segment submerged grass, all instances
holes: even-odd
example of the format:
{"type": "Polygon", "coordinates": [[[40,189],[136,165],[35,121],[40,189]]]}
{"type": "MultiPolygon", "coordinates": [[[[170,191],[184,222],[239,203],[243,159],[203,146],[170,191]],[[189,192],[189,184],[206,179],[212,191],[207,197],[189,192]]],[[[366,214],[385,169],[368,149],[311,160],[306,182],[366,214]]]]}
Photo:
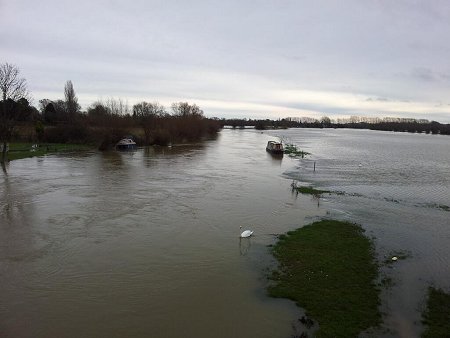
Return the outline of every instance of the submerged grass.
{"type": "Polygon", "coordinates": [[[298,149],[296,145],[288,143],[284,145],[284,153],[289,155],[291,157],[299,157],[303,158],[307,155],[310,155],[310,153],[298,149]]]}
{"type": "Polygon", "coordinates": [[[422,315],[423,323],[426,327],[425,331],[423,332],[422,337],[426,338],[439,337],[450,337],[450,294],[444,292],[444,291],[430,287],[428,291],[428,296],[427,307],[422,315]]]}
{"type": "Polygon", "coordinates": [[[446,205],[438,205],[438,208],[445,211],[450,211],[450,207],[446,205]]]}
{"type": "Polygon", "coordinates": [[[319,196],[325,193],[331,193],[330,191],[324,190],[314,189],[316,188],[306,186],[303,186],[299,187],[295,187],[295,190],[303,194],[308,194],[312,195],[319,196]]]}
{"type": "Polygon", "coordinates": [[[307,315],[318,321],[319,329],[316,333],[316,337],[357,337],[359,333],[371,327],[378,326],[381,322],[381,315],[378,307],[380,302],[378,289],[375,282],[378,275],[378,266],[375,260],[373,245],[370,239],[364,236],[363,229],[358,225],[352,223],[333,220],[322,220],[280,236],[278,242],[273,248],[273,253],[279,262],[279,269],[273,273],[271,278],[274,282],[268,289],[270,295],[274,297],[287,298],[295,301],[298,305],[306,310],[307,315]]]}
{"type": "Polygon", "coordinates": [[[39,144],[35,145],[31,143],[9,143],[9,150],[7,155],[9,161],[20,159],[38,156],[42,156],[51,153],[63,152],[82,151],[92,149],[92,147],[87,145],[77,144],[61,144],[53,143],[39,144]]]}

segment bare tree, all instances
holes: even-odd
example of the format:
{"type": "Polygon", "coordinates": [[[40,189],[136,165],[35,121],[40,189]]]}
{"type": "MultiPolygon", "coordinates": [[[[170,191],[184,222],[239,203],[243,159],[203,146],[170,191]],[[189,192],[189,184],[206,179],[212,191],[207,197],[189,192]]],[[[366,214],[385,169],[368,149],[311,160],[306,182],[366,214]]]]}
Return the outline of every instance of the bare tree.
{"type": "Polygon", "coordinates": [[[30,100],[30,94],[27,88],[26,80],[24,78],[20,78],[19,75],[20,71],[18,67],[9,63],[5,63],[0,65],[0,89],[2,93],[2,101],[6,101],[7,99],[11,99],[17,101],[22,98],[30,100]]]}
{"type": "Polygon", "coordinates": [[[151,139],[151,135],[153,130],[155,126],[155,121],[157,118],[165,116],[166,112],[165,107],[157,102],[151,103],[145,101],[141,101],[143,102],[138,103],[133,106],[133,117],[137,119],[144,131],[146,143],[149,143],[151,139]]]}
{"type": "Polygon", "coordinates": [[[112,98],[110,98],[106,100],[105,104],[104,104],[109,111],[112,115],[125,115],[129,114],[129,108],[128,103],[126,100],[125,102],[120,98],[116,99],[112,98]]]}
{"type": "Polygon", "coordinates": [[[149,117],[160,117],[165,115],[166,111],[165,107],[157,102],[150,103],[145,101],[141,101],[143,102],[138,103],[133,106],[133,117],[139,118],[141,119],[149,117]]]}
{"type": "Polygon", "coordinates": [[[174,116],[183,117],[194,116],[198,117],[202,117],[203,115],[203,111],[195,104],[191,105],[187,102],[180,102],[176,103],[173,103],[171,107],[173,112],[174,116]]]}
{"type": "Polygon", "coordinates": [[[11,139],[15,127],[21,115],[28,107],[28,102],[30,96],[25,79],[19,77],[20,70],[17,66],[7,63],[0,64],[0,89],[2,93],[2,97],[0,113],[0,139],[2,146],[2,153],[1,160],[3,164],[6,160],[6,155],[8,143],[11,139]]]}

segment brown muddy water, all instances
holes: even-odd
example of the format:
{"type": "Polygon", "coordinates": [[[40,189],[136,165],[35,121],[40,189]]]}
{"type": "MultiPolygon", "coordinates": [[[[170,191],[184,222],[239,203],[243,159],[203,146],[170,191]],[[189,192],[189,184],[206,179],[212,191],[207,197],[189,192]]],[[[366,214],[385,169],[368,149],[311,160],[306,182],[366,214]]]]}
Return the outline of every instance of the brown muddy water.
{"type": "Polygon", "coordinates": [[[0,337],[271,337],[290,337],[301,313],[292,302],[268,298],[265,291],[267,270],[274,265],[267,246],[275,242],[275,235],[298,227],[327,212],[314,199],[291,194],[290,181],[282,175],[296,164],[294,160],[273,158],[265,152],[265,145],[272,136],[254,131],[223,130],[217,139],[194,145],[155,149],[147,148],[128,153],[113,152],[57,155],[13,161],[8,166],[8,175],[0,174],[0,337]],[[255,236],[249,240],[238,240],[239,225],[255,231],[255,236]]]}
{"type": "Polygon", "coordinates": [[[419,337],[422,331],[420,314],[425,305],[427,287],[432,285],[450,292],[450,137],[446,136],[352,130],[289,129],[262,133],[252,130],[223,130],[217,139],[198,144],[168,148],[145,148],[129,153],[112,152],[56,155],[13,161],[8,166],[8,175],[0,174],[0,337],[275,337],[286,338],[299,333],[298,319],[303,313],[292,302],[268,298],[265,291],[267,273],[275,265],[267,246],[275,242],[275,235],[297,228],[322,216],[359,222],[374,239],[378,257],[381,262],[396,254],[407,255],[406,259],[381,267],[381,278],[389,278],[393,285],[382,292],[383,327],[364,335],[372,337],[419,337]],[[304,159],[274,158],[265,152],[265,144],[278,136],[313,154],[304,159]],[[291,180],[318,188],[342,192],[319,199],[292,194],[291,180]],[[251,240],[238,240],[239,225],[256,231],[251,240]]]}

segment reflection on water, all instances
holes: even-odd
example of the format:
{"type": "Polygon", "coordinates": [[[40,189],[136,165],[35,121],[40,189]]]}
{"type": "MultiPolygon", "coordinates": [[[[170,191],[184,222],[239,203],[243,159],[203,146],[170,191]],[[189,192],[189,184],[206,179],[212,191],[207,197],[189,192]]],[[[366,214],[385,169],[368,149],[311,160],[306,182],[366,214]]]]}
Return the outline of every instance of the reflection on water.
{"type": "Polygon", "coordinates": [[[307,159],[301,160],[284,173],[287,177],[305,184],[311,184],[320,189],[343,192],[342,194],[326,196],[322,200],[321,205],[331,217],[358,222],[376,238],[376,246],[382,262],[396,252],[411,253],[412,257],[383,269],[383,275],[393,278],[394,286],[383,293],[383,311],[388,332],[379,332],[375,336],[396,337],[418,337],[422,331],[420,313],[423,309],[427,288],[430,284],[450,292],[450,245],[450,213],[446,210],[450,203],[450,138],[446,136],[395,133],[361,130],[336,130],[302,129],[276,132],[313,155],[307,159]],[[316,162],[316,172],[312,169],[316,162]]]}
{"type": "Polygon", "coordinates": [[[292,326],[302,313],[292,302],[267,298],[265,292],[265,269],[273,263],[267,245],[274,243],[275,235],[291,230],[324,213],[307,197],[296,198],[290,194],[290,182],[281,176],[294,162],[272,158],[265,152],[268,135],[249,131],[226,130],[215,140],[196,145],[138,149],[134,152],[117,152],[55,155],[14,161],[9,164],[9,174],[0,177],[0,328],[1,337],[269,337],[289,337],[292,333],[292,326]],[[238,237],[240,225],[255,230],[255,237],[239,241],[238,237]]]}
{"type": "Polygon", "coordinates": [[[246,256],[248,253],[251,247],[251,238],[244,238],[246,239],[239,238],[239,243],[240,255],[242,256],[246,256]]]}

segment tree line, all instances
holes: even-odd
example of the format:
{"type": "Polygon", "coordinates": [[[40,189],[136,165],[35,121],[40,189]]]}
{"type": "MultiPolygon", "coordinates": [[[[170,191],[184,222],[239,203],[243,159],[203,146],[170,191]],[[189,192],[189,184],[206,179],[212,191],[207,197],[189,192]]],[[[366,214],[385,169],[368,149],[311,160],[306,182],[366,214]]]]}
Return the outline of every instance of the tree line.
{"type": "Polygon", "coordinates": [[[370,118],[353,116],[347,119],[341,119],[333,120],[326,116],[319,119],[307,117],[298,118],[294,117],[274,120],[268,119],[220,119],[221,127],[228,126],[235,128],[244,128],[249,126],[259,130],[272,129],[301,128],[340,128],[363,129],[386,131],[435,134],[450,135],[450,124],[444,124],[434,121],[430,121],[423,119],[401,118],[388,117],[382,118],[370,118]]]}
{"type": "Polygon", "coordinates": [[[142,101],[130,107],[127,102],[120,99],[111,98],[104,101],[96,101],[83,111],[78,103],[78,99],[72,81],[67,81],[64,87],[64,100],[40,99],[38,109],[30,104],[31,94],[28,90],[26,80],[20,76],[19,67],[8,63],[0,64],[0,90],[2,94],[0,104],[0,146],[2,163],[6,158],[7,144],[13,140],[33,142],[66,143],[83,143],[98,144],[100,149],[108,149],[126,135],[132,135],[139,145],[166,145],[170,143],[197,141],[204,137],[215,135],[224,126],[239,128],[251,126],[258,130],[284,128],[349,128],[450,135],[450,124],[442,124],[435,121],[395,118],[372,118],[352,116],[350,118],[333,120],[326,116],[316,119],[308,117],[300,118],[293,117],[275,120],[265,119],[205,119],[202,109],[195,104],[184,102],[173,103],[169,109],[157,102],[142,101]]]}
{"type": "Polygon", "coordinates": [[[7,144],[13,140],[33,142],[98,144],[100,149],[110,148],[124,136],[132,136],[139,145],[165,145],[172,143],[197,141],[205,137],[215,135],[220,129],[220,123],[215,119],[209,119],[205,117],[201,108],[195,104],[191,104],[187,102],[177,102],[172,104],[169,109],[157,102],[142,101],[130,107],[127,102],[120,99],[111,98],[104,101],[96,101],[83,111],[78,103],[78,99],[72,81],[67,81],[64,87],[64,99],[53,100],[47,99],[40,99],[38,109],[30,104],[31,95],[28,90],[26,80],[20,76],[20,71],[18,67],[8,63],[0,64],[0,88],[2,95],[2,99],[0,103],[0,137],[2,153],[2,162],[6,159],[7,144]]]}

